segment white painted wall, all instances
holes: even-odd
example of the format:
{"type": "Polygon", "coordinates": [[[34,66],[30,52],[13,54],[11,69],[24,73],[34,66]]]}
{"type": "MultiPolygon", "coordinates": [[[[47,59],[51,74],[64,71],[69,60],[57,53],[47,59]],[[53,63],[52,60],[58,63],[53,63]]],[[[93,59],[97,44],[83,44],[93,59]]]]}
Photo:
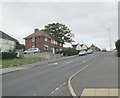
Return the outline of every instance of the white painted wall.
{"type": "Polygon", "coordinates": [[[9,52],[9,50],[14,50],[14,49],[16,45],[15,41],[13,41],[5,39],[0,38],[0,51],[3,52],[9,52]]]}
{"type": "Polygon", "coordinates": [[[79,43],[76,47],[76,50],[86,50],[87,48],[87,46],[83,44],[82,48],[80,44],[79,43]]]}

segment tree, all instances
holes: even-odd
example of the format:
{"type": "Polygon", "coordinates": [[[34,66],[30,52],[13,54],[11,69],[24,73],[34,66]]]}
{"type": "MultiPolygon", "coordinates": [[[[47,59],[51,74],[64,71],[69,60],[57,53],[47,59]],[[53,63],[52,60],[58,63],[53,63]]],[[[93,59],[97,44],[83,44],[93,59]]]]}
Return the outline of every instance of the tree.
{"type": "Polygon", "coordinates": [[[18,43],[20,42],[16,42],[16,49],[21,49],[25,50],[25,45],[23,44],[18,43]]]}
{"type": "Polygon", "coordinates": [[[117,40],[115,44],[117,51],[118,57],[120,57],[120,40],[117,40]]]}
{"type": "Polygon", "coordinates": [[[50,34],[50,36],[51,34],[54,39],[63,43],[68,42],[68,43],[75,42],[73,40],[74,34],[72,34],[70,29],[68,29],[68,27],[63,24],[57,23],[51,23],[53,24],[49,24],[44,27],[46,28],[41,31],[44,31],[50,34]]]}

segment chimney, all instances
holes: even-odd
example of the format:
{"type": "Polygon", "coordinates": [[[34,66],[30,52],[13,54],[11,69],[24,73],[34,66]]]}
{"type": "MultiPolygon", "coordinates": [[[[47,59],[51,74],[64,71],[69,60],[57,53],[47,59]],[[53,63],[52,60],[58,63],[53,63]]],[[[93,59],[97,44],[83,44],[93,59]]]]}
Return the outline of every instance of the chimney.
{"type": "Polygon", "coordinates": [[[35,33],[40,31],[39,30],[37,27],[35,30],[34,28],[34,31],[35,33]]]}

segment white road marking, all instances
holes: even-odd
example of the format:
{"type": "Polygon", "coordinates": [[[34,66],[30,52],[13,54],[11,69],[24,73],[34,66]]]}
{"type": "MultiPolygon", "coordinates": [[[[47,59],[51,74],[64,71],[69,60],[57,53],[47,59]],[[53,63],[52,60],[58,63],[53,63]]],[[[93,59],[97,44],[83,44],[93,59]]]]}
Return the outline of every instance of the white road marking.
{"type": "Polygon", "coordinates": [[[64,86],[66,83],[65,81],[63,84],[62,84],[50,93],[54,93],[56,91],[60,89],[60,87],[64,86]]]}
{"type": "Polygon", "coordinates": [[[87,61],[85,60],[81,62],[85,63],[87,61]]]}
{"type": "Polygon", "coordinates": [[[65,82],[62,84],[65,85],[67,83],[65,82]]]}
{"type": "Polygon", "coordinates": [[[59,63],[50,63],[52,64],[47,64],[50,65],[57,65],[59,63]]]}
{"type": "Polygon", "coordinates": [[[74,61],[67,61],[66,64],[69,64],[73,62],[74,61]]]}
{"type": "Polygon", "coordinates": [[[55,91],[56,91],[60,88],[56,88],[55,91]]]}
{"type": "Polygon", "coordinates": [[[54,63],[54,65],[57,65],[59,63],[54,63]]]}
{"type": "Polygon", "coordinates": [[[89,66],[91,64],[89,64],[87,65],[78,71],[69,78],[68,83],[68,87],[70,92],[73,97],[76,96],[77,96],[74,91],[73,86],[72,88],[71,82],[72,78],[80,72],[89,66]]]}
{"type": "Polygon", "coordinates": [[[61,88],[63,85],[60,85],[61,88]]]}
{"type": "Polygon", "coordinates": [[[51,92],[54,93],[55,89],[54,91],[51,92]]]}

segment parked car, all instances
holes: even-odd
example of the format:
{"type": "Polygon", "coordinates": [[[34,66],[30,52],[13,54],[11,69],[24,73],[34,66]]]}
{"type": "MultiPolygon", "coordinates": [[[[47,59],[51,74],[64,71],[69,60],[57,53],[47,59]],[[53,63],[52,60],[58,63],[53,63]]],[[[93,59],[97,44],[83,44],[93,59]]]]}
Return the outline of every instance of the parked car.
{"type": "Polygon", "coordinates": [[[87,54],[92,54],[93,52],[93,50],[92,49],[88,49],[87,52],[87,54]]]}
{"type": "Polygon", "coordinates": [[[103,47],[102,52],[107,52],[107,50],[108,49],[104,48],[103,47]]]}
{"type": "Polygon", "coordinates": [[[27,49],[25,52],[24,50],[24,54],[35,53],[39,53],[41,51],[37,48],[31,48],[27,49]]]}
{"type": "Polygon", "coordinates": [[[84,51],[80,51],[78,55],[81,56],[88,54],[87,53],[85,50],[84,51]]]}

